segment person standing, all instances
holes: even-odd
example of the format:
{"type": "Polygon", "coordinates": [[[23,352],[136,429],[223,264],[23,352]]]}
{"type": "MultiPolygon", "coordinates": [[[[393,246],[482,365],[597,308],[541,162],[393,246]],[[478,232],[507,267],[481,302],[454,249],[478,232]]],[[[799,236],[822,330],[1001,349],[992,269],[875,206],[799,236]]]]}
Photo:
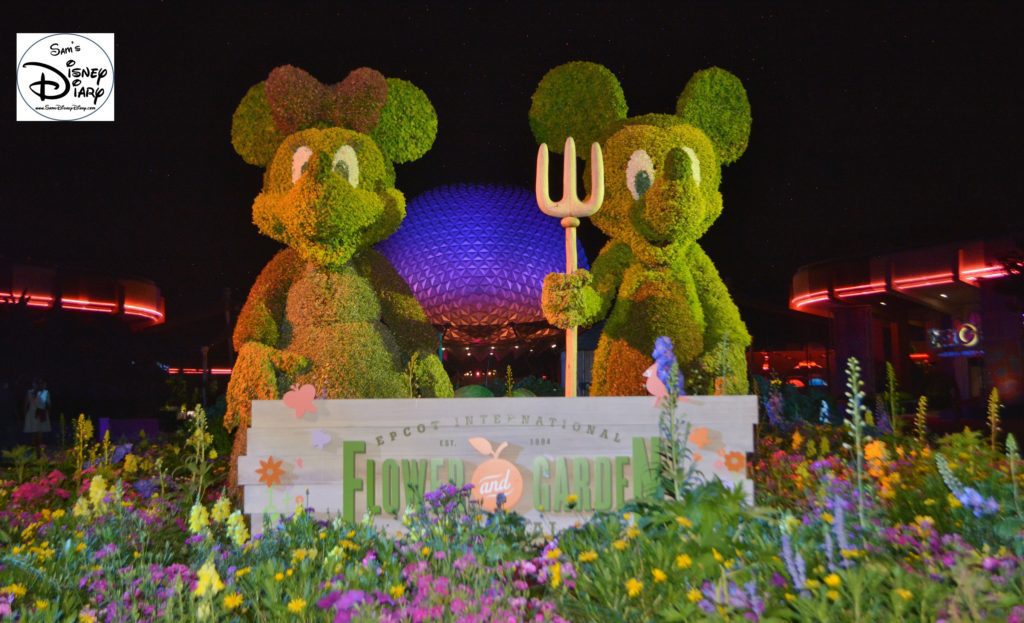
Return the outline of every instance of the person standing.
{"type": "Polygon", "coordinates": [[[24,433],[34,435],[33,443],[38,446],[42,446],[42,434],[51,432],[50,413],[50,394],[45,381],[36,378],[26,395],[24,407],[25,411],[24,433]]]}

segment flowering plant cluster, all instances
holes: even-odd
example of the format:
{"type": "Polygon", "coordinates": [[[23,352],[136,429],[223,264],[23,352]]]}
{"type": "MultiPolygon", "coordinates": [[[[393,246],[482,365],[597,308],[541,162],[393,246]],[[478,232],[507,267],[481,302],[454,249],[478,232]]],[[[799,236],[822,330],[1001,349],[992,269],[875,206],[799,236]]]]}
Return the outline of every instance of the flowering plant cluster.
{"type": "MultiPolygon", "coordinates": [[[[443,485],[407,511],[397,531],[383,532],[369,516],[355,523],[318,515],[302,504],[275,525],[253,526],[223,488],[226,463],[210,444],[203,417],[193,417],[180,437],[157,445],[145,439],[129,447],[93,441],[83,421],[74,446],[30,466],[15,465],[0,485],[0,619],[31,621],[460,621],[832,621],[845,620],[1024,621],[1024,526],[1020,490],[1024,482],[1015,438],[994,449],[989,439],[969,431],[934,439],[884,434],[854,411],[850,424],[795,423],[762,432],[751,467],[756,499],[714,480],[690,477],[685,446],[672,449],[687,425],[675,406],[684,398],[670,390],[663,419],[663,494],[583,518],[572,528],[549,534],[501,506],[489,513],[471,500],[472,486],[443,485]]],[[[670,342],[660,342],[658,369],[668,372],[668,388],[678,388],[670,342]]]]}

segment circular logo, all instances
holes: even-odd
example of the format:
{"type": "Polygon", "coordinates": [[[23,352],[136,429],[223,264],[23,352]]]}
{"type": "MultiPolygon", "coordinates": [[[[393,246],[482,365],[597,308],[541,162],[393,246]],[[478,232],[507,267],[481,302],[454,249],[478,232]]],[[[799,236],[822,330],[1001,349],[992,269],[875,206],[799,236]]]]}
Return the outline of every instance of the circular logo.
{"type": "Polygon", "coordinates": [[[19,95],[35,113],[52,120],[69,121],[85,118],[99,110],[109,100],[113,87],[114,70],[109,56],[103,48],[92,40],[82,35],[65,33],[46,36],[32,44],[19,59],[17,79],[19,95]]]}
{"type": "Polygon", "coordinates": [[[503,508],[512,509],[521,497],[523,492],[523,479],[517,467],[512,463],[504,459],[499,458],[500,453],[509,445],[504,442],[494,449],[485,438],[472,438],[468,441],[479,453],[492,456],[476,468],[471,478],[474,488],[472,497],[486,510],[493,511],[497,508],[497,501],[499,494],[504,496],[503,508]]]}

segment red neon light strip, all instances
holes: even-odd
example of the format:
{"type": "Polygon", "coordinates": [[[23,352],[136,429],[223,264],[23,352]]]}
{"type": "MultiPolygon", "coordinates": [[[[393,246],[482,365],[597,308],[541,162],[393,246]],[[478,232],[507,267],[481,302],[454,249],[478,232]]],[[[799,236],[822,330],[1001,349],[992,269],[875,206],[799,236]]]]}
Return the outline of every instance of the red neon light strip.
{"type": "MultiPolygon", "coordinates": [[[[99,301],[66,297],[61,297],[60,302],[62,308],[75,311],[84,311],[104,313],[117,313],[117,304],[109,301],[99,301]]],[[[164,320],[164,313],[154,307],[131,304],[124,304],[124,314],[128,315],[146,318],[158,322],[164,320]]],[[[42,308],[50,308],[54,306],[55,297],[39,294],[25,294],[25,304],[31,307],[42,308]]],[[[8,292],[0,292],[0,304],[4,303],[17,304],[23,296],[8,292]]]]}
{"type": "MultiPolygon", "coordinates": [[[[893,281],[893,289],[904,290],[954,283],[954,276],[952,272],[941,272],[900,278],[893,281]]],[[[886,288],[884,283],[873,282],[866,284],[839,287],[834,290],[835,298],[851,298],[884,293],[886,288]]],[[[985,266],[963,270],[960,276],[967,281],[976,281],[980,279],[993,279],[1007,276],[1007,271],[1002,266],[985,266]]],[[[795,297],[791,300],[791,306],[796,309],[826,301],[830,299],[828,290],[820,290],[795,297]]]]}
{"type": "Polygon", "coordinates": [[[926,360],[930,359],[930,355],[926,353],[909,353],[909,358],[913,360],[926,360]]]}
{"type": "MultiPolygon", "coordinates": [[[[198,368],[168,368],[168,374],[175,374],[198,375],[203,374],[203,370],[198,368]]],[[[211,368],[209,373],[213,375],[229,375],[233,372],[231,368],[211,368]]]]}

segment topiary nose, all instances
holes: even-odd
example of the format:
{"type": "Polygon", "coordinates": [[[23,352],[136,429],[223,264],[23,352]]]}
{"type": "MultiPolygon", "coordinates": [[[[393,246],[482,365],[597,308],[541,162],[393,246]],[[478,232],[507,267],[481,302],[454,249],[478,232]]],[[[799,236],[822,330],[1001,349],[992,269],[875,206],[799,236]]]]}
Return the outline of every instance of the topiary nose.
{"type": "Polygon", "coordinates": [[[669,180],[680,181],[691,175],[691,163],[689,155],[682,149],[677,147],[671,149],[668,153],[664,169],[664,173],[669,180]]]}

